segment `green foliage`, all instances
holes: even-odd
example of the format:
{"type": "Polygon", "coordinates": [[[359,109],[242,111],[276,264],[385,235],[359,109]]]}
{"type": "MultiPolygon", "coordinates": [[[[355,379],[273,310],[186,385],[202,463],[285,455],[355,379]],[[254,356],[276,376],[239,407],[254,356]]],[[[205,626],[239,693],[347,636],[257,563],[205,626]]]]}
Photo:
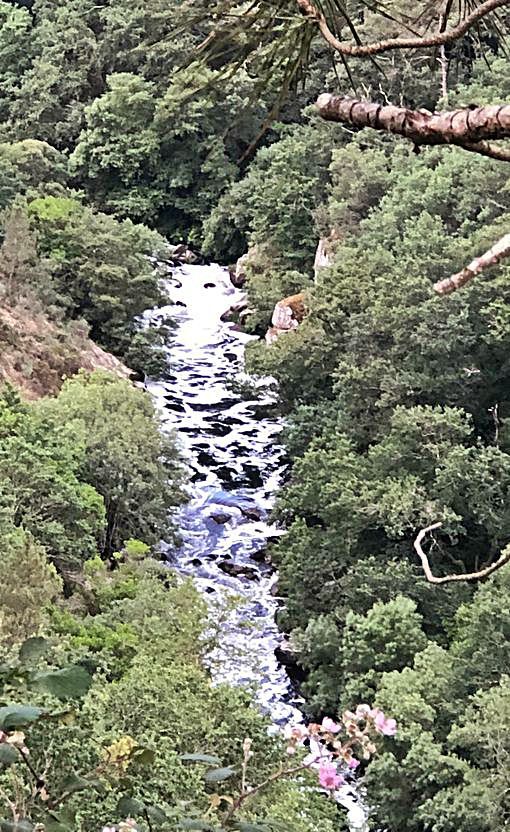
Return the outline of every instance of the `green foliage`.
{"type": "MultiPolygon", "coordinates": [[[[432,283],[456,271],[505,232],[510,208],[505,166],[451,149],[429,149],[416,156],[408,146],[363,130],[346,145],[333,149],[326,187],[323,183],[308,234],[327,236],[333,263],[310,282],[310,264],[304,266],[300,289],[306,289],[307,315],[303,323],[268,347],[259,343],[249,348],[249,370],[275,378],[287,420],[286,440],[292,466],[277,504],[277,518],[289,532],[272,548],[286,605],[279,615],[307,675],[303,687],[309,713],[316,715],[363,700],[375,701],[400,724],[396,743],[367,766],[367,786],[376,825],[397,832],[500,830],[509,812],[494,757],[468,751],[467,737],[474,718],[471,703],[495,699],[508,665],[507,572],[505,568],[479,588],[469,583],[427,584],[412,545],[418,530],[438,521],[443,526],[423,543],[435,576],[474,571],[497,559],[509,540],[508,374],[509,322],[508,268],[503,264],[449,299],[437,298],[432,283]]],[[[267,258],[258,275],[254,267],[247,286],[259,330],[268,325],[275,294],[286,286],[267,258]]],[[[477,65],[472,92],[467,86],[452,95],[455,102],[506,99],[507,65],[498,76],[477,65]]],[[[286,233],[289,211],[281,220],[269,210],[276,226],[256,240],[263,259],[276,236],[286,233]]],[[[498,736],[504,749],[504,726],[481,709],[478,724],[498,736]]],[[[281,181],[277,169],[267,168],[264,188],[267,193],[281,181]]],[[[244,197],[238,212],[250,229],[249,198],[244,197]]],[[[283,256],[296,248],[286,238],[283,256]]],[[[266,151],[277,158],[278,144],[266,151]]]]}
{"type": "Polygon", "coordinates": [[[14,199],[18,195],[27,195],[35,194],[44,189],[59,191],[65,184],[67,180],[67,161],[64,155],[45,142],[28,138],[18,142],[0,144],[0,210],[5,209],[14,199]]]}
{"type": "Polygon", "coordinates": [[[47,609],[50,604],[61,591],[61,584],[54,567],[48,564],[45,552],[28,534],[20,529],[2,529],[2,554],[0,560],[0,583],[2,587],[2,606],[0,614],[0,635],[3,646],[36,635],[47,621],[47,609]]]}
{"type": "Polygon", "coordinates": [[[84,464],[86,448],[82,436],[76,429],[31,406],[24,405],[10,390],[0,395],[0,506],[16,526],[22,526],[42,545],[51,559],[63,570],[71,569],[95,553],[102,540],[105,521],[104,501],[96,490],[79,476],[80,466],[84,464]]]}
{"type": "Polygon", "coordinates": [[[80,476],[103,497],[106,510],[106,530],[104,550],[108,555],[121,548],[124,541],[139,534],[148,545],[156,544],[164,536],[171,536],[171,523],[168,512],[182,500],[181,485],[183,477],[173,438],[162,434],[151,400],[142,392],[106,373],[80,374],[74,379],[66,381],[57,399],[44,401],[40,406],[41,412],[67,425],[75,434],[83,437],[84,451],[80,464],[80,476]]]}
{"type": "Polygon", "coordinates": [[[161,300],[159,278],[146,257],[162,250],[163,242],[159,236],[127,220],[121,223],[106,215],[95,213],[73,198],[49,196],[32,200],[27,207],[38,239],[38,252],[51,274],[56,293],[68,316],[74,319],[84,319],[90,324],[92,337],[119,354],[125,353],[139,328],[136,318],[161,300]]]}

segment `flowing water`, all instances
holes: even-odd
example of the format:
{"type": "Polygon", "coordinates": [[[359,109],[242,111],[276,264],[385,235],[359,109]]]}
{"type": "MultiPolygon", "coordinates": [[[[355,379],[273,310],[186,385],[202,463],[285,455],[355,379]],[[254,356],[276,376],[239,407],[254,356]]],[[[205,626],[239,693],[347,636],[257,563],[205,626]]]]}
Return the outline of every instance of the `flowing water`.
{"type": "MultiPolygon", "coordinates": [[[[214,266],[185,266],[172,271],[166,284],[172,305],[146,315],[152,326],[170,316],[177,324],[169,349],[171,372],[165,380],[149,382],[147,386],[160,409],[165,425],[178,432],[182,453],[191,471],[190,498],[179,518],[183,544],[177,552],[168,547],[166,553],[170,564],[182,575],[190,576],[211,601],[211,610],[222,617],[218,624],[221,643],[210,658],[213,679],[252,687],[257,701],[276,726],[291,721],[303,721],[298,699],[284,667],[279,664],[275,651],[283,641],[275,622],[279,602],[275,595],[276,575],[263,556],[269,541],[280,533],[267,521],[282,472],[281,422],[270,414],[273,401],[263,386],[253,398],[246,398],[231,384],[243,374],[245,345],[252,339],[220,317],[244,296],[232,285],[227,270],[214,266]],[[234,598],[234,608],[227,612],[220,612],[226,597],[234,598]]],[[[355,795],[348,787],[338,799],[348,810],[352,829],[361,829],[366,819],[355,795]]]]}
{"type": "Polygon", "coordinates": [[[170,345],[171,377],[147,385],[160,407],[165,423],[178,432],[183,455],[191,471],[190,500],[181,514],[180,525],[183,544],[178,553],[167,552],[170,563],[183,575],[192,576],[199,588],[213,599],[229,596],[235,600],[235,609],[221,621],[221,646],[211,659],[214,678],[240,685],[253,684],[258,701],[276,724],[301,718],[288,675],[278,662],[274,651],[282,641],[274,620],[278,604],[275,595],[275,576],[263,557],[269,539],[279,534],[267,521],[279,480],[281,467],[280,422],[267,414],[274,402],[263,392],[248,400],[229,386],[243,371],[245,344],[252,339],[221,319],[221,315],[244,296],[233,287],[227,271],[217,266],[186,266],[174,271],[167,284],[172,306],[157,311],[156,316],[171,316],[178,326],[170,345]]]}

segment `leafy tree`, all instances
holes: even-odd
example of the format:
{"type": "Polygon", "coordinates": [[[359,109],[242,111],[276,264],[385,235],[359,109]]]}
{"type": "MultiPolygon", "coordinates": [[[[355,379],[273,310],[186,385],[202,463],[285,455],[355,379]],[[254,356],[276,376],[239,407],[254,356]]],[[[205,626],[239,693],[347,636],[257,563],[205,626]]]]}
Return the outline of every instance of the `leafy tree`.
{"type": "Polygon", "coordinates": [[[56,400],[47,400],[39,405],[41,414],[55,419],[84,439],[84,453],[79,466],[80,476],[103,497],[106,509],[106,534],[104,549],[108,555],[121,548],[125,540],[138,536],[150,545],[155,544],[163,537],[173,536],[175,530],[170,513],[182,500],[181,487],[183,476],[173,437],[162,434],[151,400],[142,392],[106,373],[95,373],[90,375],[82,374],[66,382],[56,400]]]}
{"type": "Polygon", "coordinates": [[[93,212],[73,198],[48,196],[32,200],[28,206],[28,212],[37,233],[39,255],[51,273],[56,292],[68,316],[74,319],[84,319],[90,324],[92,337],[121,356],[128,348],[132,337],[141,328],[136,318],[161,300],[159,278],[147,258],[162,248],[163,242],[160,237],[142,226],[136,225],[129,220],[120,223],[111,217],[93,212]]]}
{"type": "Polygon", "coordinates": [[[61,593],[61,582],[57,575],[54,567],[48,563],[44,549],[27,533],[19,529],[12,529],[2,528],[2,554],[0,558],[0,579],[2,587],[2,609],[0,615],[0,636],[4,647],[24,640],[39,634],[41,628],[48,623],[47,610],[50,604],[61,593]]]}
{"type": "Polygon", "coordinates": [[[92,486],[80,479],[78,471],[84,460],[85,448],[83,437],[76,430],[22,402],[11,390],[7,389],[0,397],[0,504],[15,525],[24,527],[44,549],[55,564],[64,571],[72,570],[89,557],[93,556],[102,542],[105,520],[103,499],[92,486]]]}

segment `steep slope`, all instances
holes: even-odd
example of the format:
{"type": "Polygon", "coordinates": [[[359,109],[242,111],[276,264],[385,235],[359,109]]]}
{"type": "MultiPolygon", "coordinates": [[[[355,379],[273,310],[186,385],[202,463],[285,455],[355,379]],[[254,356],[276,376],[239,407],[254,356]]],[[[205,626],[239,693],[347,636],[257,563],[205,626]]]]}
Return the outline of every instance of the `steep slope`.
{"type": "Polygon", "coordinates": [[[73,375],[80,369],[105,369],[120,377],[129,378],[130,370],[112,355],[104,351],[88,338],[84,329],[78,325],[64,327],[51,322],[42,312],[30,310],[23,306],[9,307],[0,305],[0,383],[9,383],[20,389],[26,399],[35,399],[43,395],[56,393],[65,377],[73,375]]]}

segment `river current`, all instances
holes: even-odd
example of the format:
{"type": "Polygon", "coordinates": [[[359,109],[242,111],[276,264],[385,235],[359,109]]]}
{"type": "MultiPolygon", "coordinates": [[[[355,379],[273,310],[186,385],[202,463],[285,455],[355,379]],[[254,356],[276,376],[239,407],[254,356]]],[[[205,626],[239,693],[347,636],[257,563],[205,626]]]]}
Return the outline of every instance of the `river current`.
{"type": "MultiPolygon", "coordinates": [[[[281,479],[283,449],[280,443],[281,422],[271,412],[274,400],[263,381],[252,396],[245,396],[235,385],[243,378],[245,345],[253,338],[222,318],[226,312],[243,298],[243,293],[232,285],[228,271],[216,265],[204,266],[184,266],[170,271],[166,282],[170,305],[145,316],[152,326],[170,317],[177,325],[169,346],[170,371],[165,379],[146,383],[162,415],[164,427],[176,431],[183,456],[190,470],[189,500],[181,511],[179,521],[182,543],[178,551],[162,546],[169,564],[184,576],[190,576],[209,600],[211,615],[217,617],[218,645],[209,657],[212,679],[250,687],[261,709],[269,715],[276,729],[287,722],[303,722],[299,699],[284,667],[279,662],[275,653],[283,642],[275,621],[279,603],[276,593],[276,575],[264,555],[270,540],[281,534],[268,520],[281,479]]],[[[338,800],[347,809],[352,831],[364,828],[366,818],[352,789],[346,788],[338,800]]]]}
{"type": "Polygon", "coordinates": [[[199,588],[208,595],[221,620],[220,646],[210,660],[214,679],[253,686],[256,698],[275,724],[302,718],[286,671],[278,662],[274,651],[282,641],[275,622],[278,601],[275,597],[275,576],[263,556],[269,540],[279,532],[267,522],[280,477],[282,448],[279,443],[280,421],[266,415],[273,402],[263,391],[248,400],[232,389],[232,383],[243,376],[245,345],[251,338],[220,318],[244,296],[231,283],[227,270],[214,266],[185,266],[174,270],[166,285],[172,304],[151,315],[172,318],[178,326],[169,346],[171,373],[166,380],[149,382],[148,387],[159,406],[165,425],[178,433],[182,454],[190,469],[189,501],[178,518],[183,544],[177,553],[167,550],[168,561],[182,575],[192,576],[199,588]],[[220,606],[228,596],[236,607],[228,614],[220,606]]]}

